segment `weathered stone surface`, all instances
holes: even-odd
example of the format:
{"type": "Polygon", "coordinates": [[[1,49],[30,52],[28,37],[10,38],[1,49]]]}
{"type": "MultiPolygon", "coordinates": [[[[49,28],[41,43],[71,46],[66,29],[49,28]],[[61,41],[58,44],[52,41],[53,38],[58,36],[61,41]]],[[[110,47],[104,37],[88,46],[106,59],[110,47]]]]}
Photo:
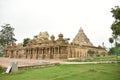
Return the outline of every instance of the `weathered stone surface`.
{"type": "Polygon", "coordinates": [[[19,71],[18,70],[18,65],[17,67],[18,63],[16,62],[11,62],[6,71],[6,73],[15,72],[19,71]]]}
{"type": "Polygon", "coordinates": [[[84,32],[82,28],[81,27],[79,31],[73,40],[72,43],[75,44],[84,45],[89,46],[93,46],[93,45],[87,37],[84,32]]]}
{"type": "Polygon", "coordinates": [[[53,34],[50,38],[50,41],[49,38],[49,34],[46,32],[41,32],[37,37],[30,41],[29,42],[26,47],[23,47],[22,44],[14,45],[8,45],[4,50],[4,55],[5,57],[14,58],[20,58],[37,59],[60,59],[77,58],[82,57],[89,56],[87,52],[90,49],[95,51],[99,55],[104,52],[107,53],[105,49],[103,48],[93,46],[92,44],[87,37],[82,29],[80,29],[80,30],[76,36],[73,41],[73,43],[69,44],[70,43],[66,41],[63,34],[61,32],[58,36],[58,39],[55,40],[55,36],[53,34]],[[80,46],[81,45],[83,46],[80,46]]]}
{"type": "Polygon", "coordinates": [[[6,71],[6,73],[10,73],[12,67],[11,63],[7,68],[6,71]]]}
{"type": "Polygon", "coordinates": [[[48,40],[49,39],[49,35],[48,32],[40,32],[38,36],[37,35],[37,39],[41,41],[48,40]]]}
{"type": "Polygon", "coordinates": [[[12,62],[12,67],[11,72],[17,72],[18,70],[18,65],[17,67],[18,63],[16,62],[12,62]]]}

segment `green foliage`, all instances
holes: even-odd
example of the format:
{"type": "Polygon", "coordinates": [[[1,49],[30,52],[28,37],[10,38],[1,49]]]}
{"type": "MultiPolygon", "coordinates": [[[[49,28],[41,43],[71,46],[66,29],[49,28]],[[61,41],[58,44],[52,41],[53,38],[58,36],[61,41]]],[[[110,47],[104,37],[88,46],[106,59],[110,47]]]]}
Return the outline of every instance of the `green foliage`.
{"type": "MultiPolygon", "coordinates": [[[[95,62],[108,61],[115,61],[116,59],[116,55],[112,55],[106,56],[102,55],[104,56],[94,57],[93,61],[92,59],[91,61],[90,57],[86,57],[86,61],[85,62],[95,62]]],[[[75,58],[77,59],[67,60],[69,62],[83,62],[81,59],[82,58],[75,58]]],[[[118,57],[118,60],[120,60],[120,57],[118,57]]],[[[119,52],[120,52],[120,51],[119,50],[119,52]]]]}
{"type": "Polygon", "coordinates": [[[115,18],[115,20],[111,26],[111,28],[113,32],[114,38],[118,38],[116,37],[120,35],[120,7],[119,6],[115,6],[115,8],[112,8],[111,13],[112,13],[114,18],[115,18]]]}
{"type": "Polygon", "coordinates": [[[23,41],[23,46],[25,47],[28,43],[30,40],[30,38],[25,38],[23,41]]]}
{"type": "Polygon", "coordinates": [[[3,46],[0,45],[0,57],[4,56],[3,55],[3,46]]]}
{"type": "Polygon", "coordinates": [[[62,65],[50,67],[38,69],[23,70],[18,72],[19,73],[13,74],[0,74],[0,80],[24,80],[22,79],[27,80],[120,80],[120,64],[93,64],[79,65],[75,64],[77,65],[62,65]]]}
{"type": "MultiPolygon", "coordinates": [[[[113,38],[109,38],[109,42],[112,44],[114,42],[113,38]]],[[[112,46],[111,45],[111,47],[112,47],[112,46]]]]}
{"type": "Polygon", "coordinates": [[[110,48],[109,52],[107,52],[111,55],[115,54],[115,48],[110,48]]]}
{"type": "Polygon", "coordinates": [[[101,52],[102,56],[105,56],[107,54],[105,52],[101,52]]]}
{"type": "Polygon", "coordinates": [[[112,8],[111,12],[113,13],[113,18],[114,16],[115,20],[120,20],[120,7],[119,6],[115,6],[115,8],[112,8]]]}
{"type": "Polygon", "coordinates": [[[0,53],[0,57],[4,56],[3,55],[3,53],[0,53]]]}
{"type": "Polygon", "coordinates": [[[117,47],[110,48],[109,52],[107,52],[111,55],[116,55],[116,51],[117,52],[119,56],[120,54],[120,47],[117,46],[117,47]]]}
{"type": "Polygon", "coordinates": [[[120,43],[116,43],[118,44],[116,46],[120,48],[120,43]]]}
{"type": "MultiPolygon", "coordinates": [[[[116,35],[116,36],[120,35],[120,22],[113,22],[112,26],[111,24],[111,28],[112,30],[114,35],[112,36],[116,35]]],[[[114,38],[116,38],[115,36],[114,38]]]]}
{"type": "Polygon", "coordinates": [[[10,24],[6,24],[3,26],[1,26],[2,30],[0,32],[0,45],[4,46],[3,47],[9,44],[12,44],[17,40],[13,37],[15,36],[14,32],[14,28],[11,27],[10,24]]]}
{"type": "Polygon", "coordinates": [[[90,49],[86,52],[91,56],[93,56],[95,52],[95,51],[90,49]]]}
{"type": "Polygon", "coordinates": [[[0,75],[3,71],[4,73],[4,68],[0,66],[0,75]]]}
{"type": "MultiPolygon", "coordinates": [[[[116,55],[111,55],[107,56],[95,57],[94,60],[95,62],[108,61],[115,61],[116,59],[116,55]]],[[[120,57],[117,59],[120,60],[120,57]]]]}
{"type": "MultiPolygon", "coordinates": [[[[111,13],[113,14],[112,17],[114,17],[115,20],[114,21],[111,26],[112,34],[114,40],[115,38],[115,47],[118,46],[119,42],[118,44],[120,36],[120,7],[118,6],[114,6],[116,7],[112,8],[111,13]]],[[[112,38],[109,38],[109,42],[112,44],[113,41],[112,38]]],[[[110,52],[111,54],[113,51],[113,49],[111,49],[110,52]]]]}

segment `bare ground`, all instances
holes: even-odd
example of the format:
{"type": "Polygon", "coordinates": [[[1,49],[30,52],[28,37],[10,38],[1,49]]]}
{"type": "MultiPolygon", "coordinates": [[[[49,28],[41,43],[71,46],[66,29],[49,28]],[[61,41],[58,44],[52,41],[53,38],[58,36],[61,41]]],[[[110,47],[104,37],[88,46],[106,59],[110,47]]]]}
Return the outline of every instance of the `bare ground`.
{"type": "Polygon", "coordinates": [[[44,64],[42,65],[47,64],[51,64],[60,63],[63,61],[61,60],[51,60],[53,59],[49,60],[43,60],[37,59],[39,60],[29,59],[20,59],[10,58],[0,57],[0,66],[7,68],[11,63],[12,62],[17,62],[18,63],[18,67],[31,66],[41,65],[44,64]]]}

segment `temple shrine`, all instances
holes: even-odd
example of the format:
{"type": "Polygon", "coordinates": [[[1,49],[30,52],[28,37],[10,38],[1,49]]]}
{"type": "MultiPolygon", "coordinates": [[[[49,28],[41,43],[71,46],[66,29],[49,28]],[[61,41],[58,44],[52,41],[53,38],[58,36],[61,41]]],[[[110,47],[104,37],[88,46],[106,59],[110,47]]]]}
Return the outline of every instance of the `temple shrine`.
{"type": "Polygon", "coordinates": [[[89,56],[88,51],[89,50],[93,50],[95,51],[95,55],[93,56],[97,55],[101,56],[103,54],[101,53],[106,53],[107,55],[107,51],[104,49],[106,48],[98,47],[93,46],[93,45],[87,37],[84,32],[82,28],[80,28],[80,29],[75,37],[71,43],[69,43],[67,39],[65,39],[63,34],[61,32],[58,36],[58,39],[55,40],[55,36],[53,35],[51,35],[50,38],[48,32],[40,32],[38,36],[37,34],[37,37],[33,39],[28,42],[27,46],[23,47],[23,44],[17,44],[16,46],[15,42],[13,45],[9,45],[6,47],[5,47],[4,51],[4,55],[5,57],[14,58],[19,58],[36,59],[60,59],[77,58],[89,56]]]}

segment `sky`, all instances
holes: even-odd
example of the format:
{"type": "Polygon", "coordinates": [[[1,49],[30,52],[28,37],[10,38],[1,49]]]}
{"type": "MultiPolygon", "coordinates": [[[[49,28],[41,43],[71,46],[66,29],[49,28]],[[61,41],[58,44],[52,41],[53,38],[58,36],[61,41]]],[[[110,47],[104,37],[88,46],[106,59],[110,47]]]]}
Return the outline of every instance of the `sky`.
{"type": "MultiPolygon", "coordinates": [[[[62,33],[64,36],[64,38],[70,38],[70,42],[71,42],[78,32],[81,26],[82,28],[89,39],[93,44],[94,46],[98,46],[101,45],[101,47],[103,42],[105,47],[110,47],[111,45],[108,40],[111,36],[112,31],[111,31],[110,27],[114,20],[113,16],[112,18],[111,8],[114,8],[114,6],[119,5],[120,5],[120,0],[0,0],[0,26],[4,25],[5,24],[11,24],[12,27],[16,29],[14,30],[15,36],[16,40],[17,38],[17,43],[19,43],[23,42],[23,39],[26,38],[33,38],[33,36],[37,35],[41,32],[43,32],[47,31],[49,34],[49,36],[54,35],[56,40],[58,38],[58,34],[62,33]]],[[[1,31],[1,26],[0,29],[1,31]]]]}

